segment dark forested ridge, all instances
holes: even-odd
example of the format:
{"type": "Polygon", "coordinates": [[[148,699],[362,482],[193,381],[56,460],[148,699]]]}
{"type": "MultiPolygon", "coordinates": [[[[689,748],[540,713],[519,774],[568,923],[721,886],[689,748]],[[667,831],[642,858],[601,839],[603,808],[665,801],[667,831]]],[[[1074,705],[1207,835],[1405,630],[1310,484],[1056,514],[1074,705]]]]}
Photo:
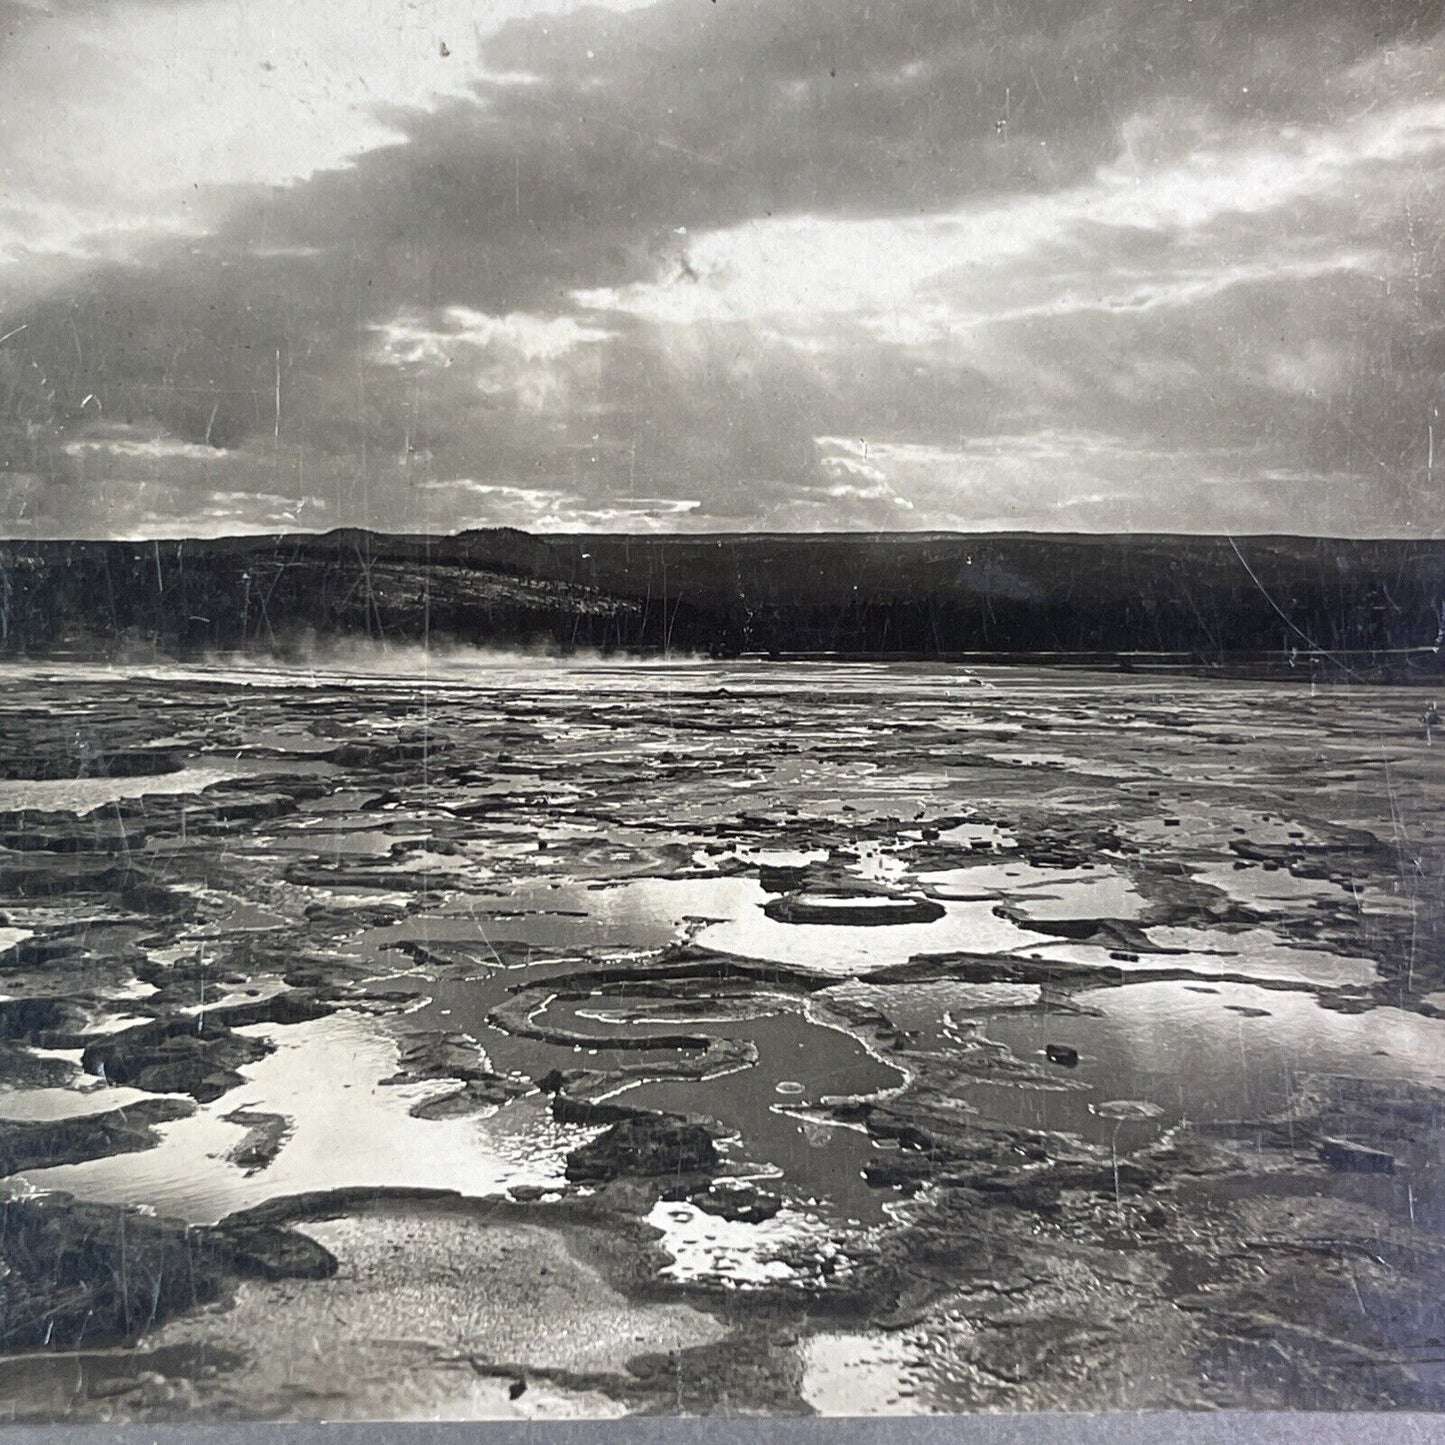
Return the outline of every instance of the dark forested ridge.
{"type": "Polygon", "coordinates": [[[823,652],[862,655],[1177,653],[1208,662],[1247,654],[1416,652],[1416,665],[1430,667],[1440,641],[1445,590],[1445,542],[1259,537],[869,534],[678,536],[537,536],[499,528],[441,537],[391,536],[364,531],[156,542],[0,542],[0,648],[15,654],[142,644],[178,654],[251,646],[283,649],[314,637],[346,636],[743,654],[823,652]]]}

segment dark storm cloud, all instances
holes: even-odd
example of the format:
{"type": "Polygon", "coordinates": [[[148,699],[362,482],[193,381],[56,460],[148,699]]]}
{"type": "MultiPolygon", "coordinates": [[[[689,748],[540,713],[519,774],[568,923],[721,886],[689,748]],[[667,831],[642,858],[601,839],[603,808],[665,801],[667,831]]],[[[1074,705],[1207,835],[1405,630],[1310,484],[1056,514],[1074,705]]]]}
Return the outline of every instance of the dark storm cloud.
{"type": "Polygon", "coordinates": [[[5,311],[0,330],[27,329],[0,350],[0,423],[11,523],[56,531],[370,523],[448,528],[476,521],[678,526],[997,525],[1431,528],[1430,419],[1444,365],[1434,246],[1442,152],[1437,5],[1145,3],[1031,5],[724,3],[514,20],[482,47],[489,72],[472,95],[372,115],[399,138],[290,186],[211,189],[198,235],[148,244],[5,311]]]}

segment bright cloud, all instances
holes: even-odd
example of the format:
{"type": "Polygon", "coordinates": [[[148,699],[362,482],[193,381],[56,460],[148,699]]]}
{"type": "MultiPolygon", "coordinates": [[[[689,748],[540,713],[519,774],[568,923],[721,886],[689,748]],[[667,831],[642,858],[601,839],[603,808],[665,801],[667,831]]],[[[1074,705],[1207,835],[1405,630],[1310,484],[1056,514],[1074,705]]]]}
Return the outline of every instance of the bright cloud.
{"type": "Polygon", "coordinates": [[[1368,114],[1336,129],[1307,132],[1288,128],[1268,138],[1214,141],[1162,165],[1140,162],[1129,144],[1086,185],[927,215],[857,220],[813,214],[753,221],[696,237],[686,251],[686,265],[649,282],[575,292],[577,304],[679,326],[738,321],[796,324],[809,337],[832,318],[860,319],[882,340],[917,345],[961,327],[1081,310],[1110,312],[1189,304],[1237,285],[1377,269],[1385,263],[1379,252],[1333,246],[1323,255],[1255,257],[1243,263],[1218,256],[1207,269],[1185,258],[1141,276],[1098,260],[1099,237],[1114,233],[1188,239],[1223,219],[1258,216],[1321,197],[1336,197],[1348,184],[1377,187],[1381,168],[1445,155],[1445,103],[1420,102],[1383,114],[1368,114]],[[1031,299],[1001,307],[993,298],[1018,283],[1019,270],[1031,299]],[[1057,270],[1081,250],[1092,264],[1083,273],[1057,270]]]}
{"type": "Polygon", "coordinates": [[[379,337],[378,359],[384,364],[403,368],[444,369],[455,365],[469,373],[478,391],[489,397],[513,399],[523,411],[538,415],[566,408],[574,386],[588,368],[575,366],[575,355],[580,349],[613,339],[616,333],[566,317],[543,317],[518,312],[496,317],[461,307],[447,308],[433,325],[415,316],[399,317],[374,328],[379,337]]]}
{"type": "MultiPolygon", "coordinates": [[[[6,115],[0,127],[0,173],[7,181],[0,207],[0,260],[27,253],[114,254],[118,239],[206,233],[216,215],[212,187],[293,183],[404,137],[392,118],[397,111],[471,96],[478,79],[524,84],[527,76],[489,73],[481,55],[487,39],[511,20],[567,13],[575,0],[368,0],[361,12],[336,0],[177,0],[167,5],[114,2],[99,6],[40,6],[0,52],[0,94],[6,95],[6,115]]],[[[624,9],[643,0],[609,0],[609,8],[624,9]]]]}
{"type": "Polygon", "coordinates": [[[396,319],[373,328],[381,336],[381,359],[396,365],[450,366],[459,354],[469,349],[510,355],[527,362],[555,361],[586,343],[610,340],[616,333],[566,317],[546,317],[514,312],[505,316],[492,316],[462,307],[445,308],[439,326],[430,326],[413,316],[396,319]]]}
{"type": "Polygon", "coordinates": [[[461,478],[431,480],[423,485],[430,491],[450,498],[465,511],[470,526],[519,526],[535,532],[558,533],[617,530],[662,531],[702,506],[697,499],[633,497],[611,499],[605,506],[576,492],[550,487],[531,487],[461,478]]]}
{"type": "Polygon", "coordinates": [[[100,436],[83,438],[68,442],[62,448],[67,455],[85,459],[92,458],[102,463],[119,459],[161,462],[180,460],[205,462],[209,464],[231,460],[227,453],[216,448],[161,436],[141,438],[100,436]]]}

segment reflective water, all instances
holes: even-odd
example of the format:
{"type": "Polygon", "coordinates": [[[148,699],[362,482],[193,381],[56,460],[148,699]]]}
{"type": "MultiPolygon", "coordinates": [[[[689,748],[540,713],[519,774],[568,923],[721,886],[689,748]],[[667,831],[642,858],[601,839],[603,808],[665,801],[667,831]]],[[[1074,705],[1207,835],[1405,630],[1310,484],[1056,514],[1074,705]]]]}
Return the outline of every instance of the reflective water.
{"type": "MultiPolygon", "coordinates": [[[[133,868],[188,903],[170,914],[108,882],[41,894],[0,886],[0,949],[61,938],[66,927],[135,925],[136,944],[108,968],[145,964],[162,984],[198,963],[272,992],[288,970],[322,970],[343,1006],[324,1020],[246,1028],[277,1046],[220,1099],[167,1126],[153,1150],[29,1173],[11,1184],[135,1202],[205,1220],[278,1195],[355,1184],[435,1185],[481,1195],[523,1185],[563,1189],[566,1154],[599,1130],[553,1122],[548,1095],[535,1092],[458,1117],[422,1119],[409,1112],[457,1083],[383,1084],[417,1035],[465,1035],[498,1073],[536,1082],[557,1070],[587,1070],[591,1095],[704,1120],[718,1138],[726,1172],[763,1181],[785,1204],[767,1224],[728,1223],[677,1202],[655,1217],[681,1277],[774,1278],[801,1237],[845,1251],[849,1229],[885,1226],[900,1193],[863,1178],[880,1149],[834,1102],[899,1096],[928,1055],[959,1060],[983,1039],[1027,1066],[1005,1080],[957,1075],[957,1098],[985,1122],[1073,1134],[1124,1151],[1182,1124],[1276,1114],[1313,1073],[1445,1087],[1445,1022],[1373,996],[1438,898],[1390,852],[1404,805],[1419,828],[1435,762],[1400,733],[1415,698],[1380,690],[1308,697],[1290,688],[999,670],[983,689],[944,668],[721,664],[598,666],[453,656],[428,666],[150,668],[117,675],[26,669],[27,695],[112,746],[166,742],[185,753],[181,771],[159,777],[0,784],[0,809],[90,812],[110,801],[191,794],[203,814],[212,784],[295,797],[182,836],[157,807],[133,868]],[[246,1129],[224,1117],[238,1109],[283,1115],[288,1129],[271,1164],[249,1173],[227,1157],[246,1129]],[[826,921],[789,921],[764,909],[785,894],[830,907],[826,921]],[[933,921],[896,921],[867,899],[937,903],[933,921]],[[1238,840],[1299,853],[1293,865],[1241,858],[1238,840]],[[1075,1068],[1050,1064],[1048,1044],[1078,1050],[1075,1068]],[[678,958],[745,965],[688,974],[678,958]]],[[[86,991],[100,1031],[147,1012],[86,955],[53,977],[86,991]]],[[[8,1118],[60,1117],[135,1098],[86,1090],[7,1090],[0,1103],[8,1118]]],[[[64,877],[85,839],[23,857],[64,877]]],[[[815,1347],[837,1370],[853,1357],[843,1336],[815,1347]]],[[[179,1008],[179,982],[154,1009],[179,1008]]]]}

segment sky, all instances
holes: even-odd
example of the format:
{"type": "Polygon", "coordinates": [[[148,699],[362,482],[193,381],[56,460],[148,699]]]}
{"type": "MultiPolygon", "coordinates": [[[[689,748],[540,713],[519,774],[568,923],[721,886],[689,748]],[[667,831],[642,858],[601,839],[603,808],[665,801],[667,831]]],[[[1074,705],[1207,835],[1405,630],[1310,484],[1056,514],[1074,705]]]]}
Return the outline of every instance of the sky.
{"type": "Polygon", "coordinates": [[[0,536],[177,537],[364,527],[434,533],[501,524],[541,532],[930,530],[1445,536],[1445,276],[1445,0],[513,0],[0,0],[0,536]]]}

